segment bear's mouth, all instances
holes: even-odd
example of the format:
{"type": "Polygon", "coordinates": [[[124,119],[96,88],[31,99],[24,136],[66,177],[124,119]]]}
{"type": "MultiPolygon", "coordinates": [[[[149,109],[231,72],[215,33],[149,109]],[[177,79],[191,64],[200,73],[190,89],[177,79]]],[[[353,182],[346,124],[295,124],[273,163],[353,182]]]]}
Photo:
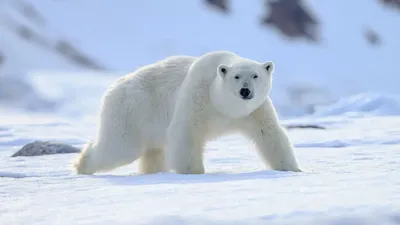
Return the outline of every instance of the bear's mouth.
{"type": "Polygon", "coordinates": [[[248,95],[250,96],[242,96],[240,97],[244,100],[251,100],[253,97],[253,95],[248,95]]]}

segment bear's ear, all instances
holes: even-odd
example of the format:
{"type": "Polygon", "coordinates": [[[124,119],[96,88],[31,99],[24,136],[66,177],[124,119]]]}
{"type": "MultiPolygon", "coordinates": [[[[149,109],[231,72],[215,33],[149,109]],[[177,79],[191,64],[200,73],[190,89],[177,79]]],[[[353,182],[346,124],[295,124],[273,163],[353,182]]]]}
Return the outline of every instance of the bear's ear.
{"type": "Polygon", "coordinates": [[[217,71],[218,75],[219,75],[223,78],[224,78],[228,71],[228,66],[224,65],[225,64],[221,64],[217,67],[217,71]]]}
{"type": "Polygon", "coordinates": [[[263,66],[266,71],[270,74],[272,74],[274,71],[275,66],[273,62],[272,61],[268,61],[264,63],[263,62],[263,66]]]}

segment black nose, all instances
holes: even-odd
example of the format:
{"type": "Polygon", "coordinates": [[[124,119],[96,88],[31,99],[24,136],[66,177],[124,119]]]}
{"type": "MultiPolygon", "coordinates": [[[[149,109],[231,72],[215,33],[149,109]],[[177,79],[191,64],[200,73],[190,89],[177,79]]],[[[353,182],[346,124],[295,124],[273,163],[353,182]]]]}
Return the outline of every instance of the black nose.
{"type": "Polygon", "coordinates": [[[249,97],[251,93],[251,91],[247,88],[241,88],[239,92],[239,93],[243,99],[249,99],[249,97]]]}

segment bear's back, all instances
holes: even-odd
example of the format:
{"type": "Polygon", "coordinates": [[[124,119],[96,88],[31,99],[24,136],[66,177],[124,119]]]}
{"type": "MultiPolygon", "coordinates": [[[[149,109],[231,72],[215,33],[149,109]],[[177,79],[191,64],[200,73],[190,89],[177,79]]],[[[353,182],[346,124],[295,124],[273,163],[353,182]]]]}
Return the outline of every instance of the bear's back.
{"type": "Polygon", "coordinates": [[[172,56],[160,61],[142,67],[132,73],[121,78],[111,87],[106,96],[112,103],[113,107],[130,110],[135,113],[131,122],[134,127],[141,127],[141,136],[144,142],[152,143],[152,147],[162,146],[165,140],[165,133],[172,116],[176,101],[176,97],[181,85],[184,80],[191,65],[196,59],[196,57],[186,56],[172,56]]]}
{"type": "Polygon", "coordinates": [[[168,92],[176,90],[181,84],[185,78],[190,67],[194,61],[195,61],[196,57],[186,56],[172,56],[141,68],[135,72],[134,76],[140,83],[139,87],[142,91],[149,92],[149,91],[162,94],[168,92]]]}

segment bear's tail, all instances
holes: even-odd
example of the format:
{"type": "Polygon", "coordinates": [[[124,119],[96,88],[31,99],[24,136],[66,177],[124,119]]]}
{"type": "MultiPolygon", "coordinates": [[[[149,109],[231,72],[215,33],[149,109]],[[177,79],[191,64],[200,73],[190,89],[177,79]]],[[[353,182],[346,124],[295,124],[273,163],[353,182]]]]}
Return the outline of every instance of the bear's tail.
{"type": "Polygon", "coordinates": [[[73,164],[74,169],[77,174],[81,174],[90,175],[94,174],[96,171],[94,167],[95,166],[90,164],[92,164],[90,157],[91,159],[91,155],[95,149],[93,148],[93,144],[92,142],[88,142],[82,149],[81,152],[73,164]]]}

